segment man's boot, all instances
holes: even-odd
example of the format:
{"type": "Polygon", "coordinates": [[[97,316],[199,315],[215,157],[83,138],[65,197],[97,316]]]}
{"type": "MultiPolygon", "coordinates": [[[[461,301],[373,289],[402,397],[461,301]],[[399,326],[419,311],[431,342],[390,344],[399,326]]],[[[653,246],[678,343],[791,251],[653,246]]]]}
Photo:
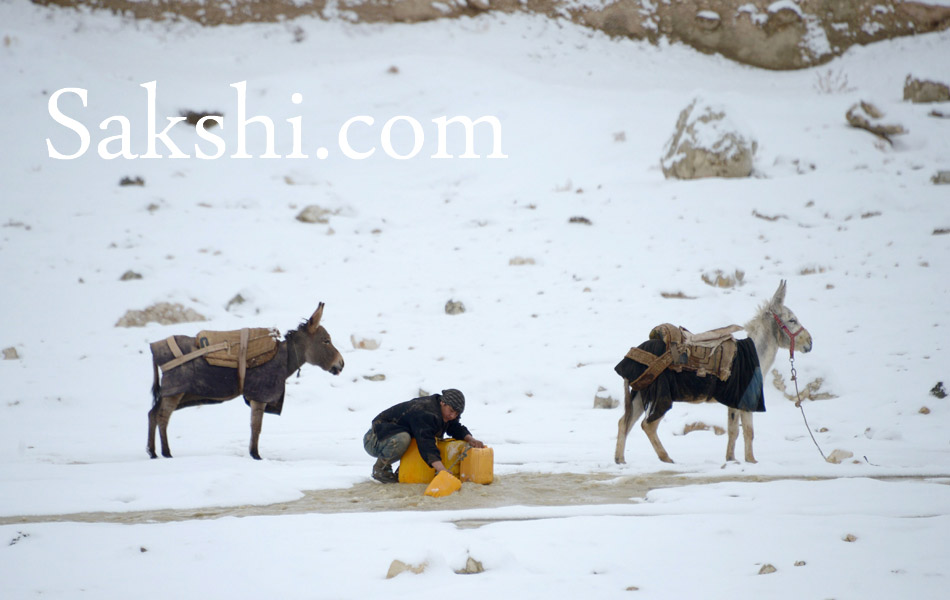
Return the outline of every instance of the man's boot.
{"type": "Polygon", "coordinates": [[[383,483],[398,483],[398,478],[392,470],[391,461],[379,457],[373,467],[372,474],[372,478],[383,483]]]}

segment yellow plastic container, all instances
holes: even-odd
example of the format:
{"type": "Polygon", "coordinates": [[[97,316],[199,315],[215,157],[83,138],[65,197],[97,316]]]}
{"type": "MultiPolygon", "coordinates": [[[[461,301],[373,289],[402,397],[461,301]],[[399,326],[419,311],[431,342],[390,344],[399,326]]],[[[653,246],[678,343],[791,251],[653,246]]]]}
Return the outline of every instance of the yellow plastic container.
{"type": "Polygon", "coordinates": [[[447,471],[442,471],[434,477],[425,490],[425,495],[433,497],[445,497],[459,490],[462,484],[460,480],[447,471]]]}
{"type": "MultiPolygon", "coordinates": [[[[424,461],[419,452],[417,443],[414,438],[399,462],[399,483],[430,483],[435,476],[435,470],[424,461]]],[[[442,463],[457,478],[460,473],[460,467],[466,452],[470,447],[466,442],[452,439],[437,440],[437,445],[440,451],[442,463]]]]}
{"type": "Polygon", "coordinates": [[[493,480],[493,448],[470,448],[461,462],[460,473],[459,477],[462,482],[470,482],[482,484],[490,484],[493,480]]]}

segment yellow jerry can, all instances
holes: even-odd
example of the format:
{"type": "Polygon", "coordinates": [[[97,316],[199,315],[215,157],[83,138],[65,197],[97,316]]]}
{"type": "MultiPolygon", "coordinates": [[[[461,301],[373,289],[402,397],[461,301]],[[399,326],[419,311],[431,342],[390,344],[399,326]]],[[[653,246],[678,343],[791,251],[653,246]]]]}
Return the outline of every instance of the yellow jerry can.
{"type": "Polygon", "coordinates": [[[424,493],[425,495],[435,497],[445,497],[459,490],[462,484],[460,480],[447,471],[442,471],[434,477],[427,487],[424,493]]]}
{"type": "Polygon", "coordinates": [[[459,476],[462,482],[470,482],[482,484],[490,484],[493,480],[493,448],[470,448],[461,462],[460,474],[459,476]]]}
{"type": "MultiPolygon", "coordinates": [[[[435,476],[435,470],[424,461],[419,452],[416,440],[412,439],[411,443],[401,459],[399,466],[399,483],[430,483],[435,476]]],[[[469,446],[466,442],[452,439],[437,440],[437,445],[440,451],[442,463],[454,476],[458,477],[460,472],[460,465],[469,446]]]]}

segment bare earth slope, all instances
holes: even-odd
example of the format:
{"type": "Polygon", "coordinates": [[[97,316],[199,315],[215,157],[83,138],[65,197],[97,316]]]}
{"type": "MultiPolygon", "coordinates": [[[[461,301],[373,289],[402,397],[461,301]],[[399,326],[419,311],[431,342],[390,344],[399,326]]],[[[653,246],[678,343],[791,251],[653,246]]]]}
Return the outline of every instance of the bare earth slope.
{"type": "Polygon", "coordinates": [[[215,2],[184,0],[33,0],[39,4],[108,10],[137,18],[157,20],[184,18],[210,26],[283,21],[306,16],[366,23],[416,22],[476,15],[486,12],[512,13],[525,12],[565,19],[612,35],[657,42],[661,40],[683,42],[702,52],[717,53],[736,61],[758,67],[781,70],[806,68],[826,62],[856,44],[868,44],[892,38],[944,30],[950,27],[950,6],[898,0],[800,0],[796,3],[767,0],[674,0],[665,3],[640,0],[462,0],[452,3],[423,0],[312,0],[222,0],[215,2]]]}

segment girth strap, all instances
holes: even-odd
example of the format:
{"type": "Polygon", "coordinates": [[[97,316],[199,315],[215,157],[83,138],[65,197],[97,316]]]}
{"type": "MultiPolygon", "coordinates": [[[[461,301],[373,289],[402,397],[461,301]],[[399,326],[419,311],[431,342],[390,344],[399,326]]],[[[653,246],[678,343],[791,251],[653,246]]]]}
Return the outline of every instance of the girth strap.
{"type": "Polygon", "coordinates": [[[247,362],[247,354],[249,334],[249,328],[242,328],[240,335],[240,344],[238,366],[238,380],[239,386],[238,393],[243,394],[246,370],[247,362]]]}
{"type": "Polygon", "coordinates": [[[658,356],[636,347],[632,347],[626,355],[626,357],[648,366],[646,370],[634,381],[630,382],[630,386],[633,391],[639,391],[650,385],[672,362],[672,355],[668,347],[662,355],[658,356]]]}

